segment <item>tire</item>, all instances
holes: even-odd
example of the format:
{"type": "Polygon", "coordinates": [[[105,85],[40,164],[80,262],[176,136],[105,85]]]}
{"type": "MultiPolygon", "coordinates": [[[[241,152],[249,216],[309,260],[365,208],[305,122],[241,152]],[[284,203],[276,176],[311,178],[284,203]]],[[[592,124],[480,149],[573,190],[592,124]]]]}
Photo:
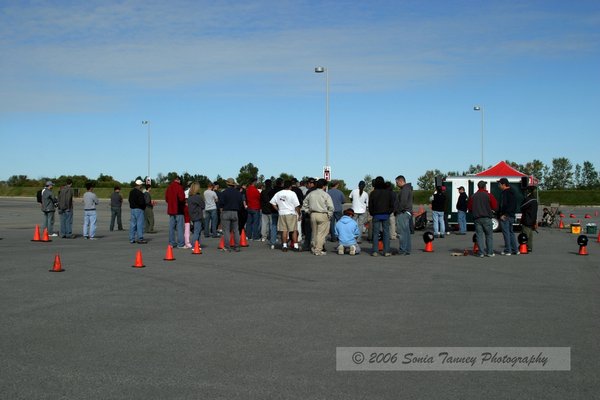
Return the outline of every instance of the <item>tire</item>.
{"type": "Polygon", "coordinates": [[[500,232],[501,230],[500,224],[497,218],[492,218],[492,224],[493,232],[500,232]]]}

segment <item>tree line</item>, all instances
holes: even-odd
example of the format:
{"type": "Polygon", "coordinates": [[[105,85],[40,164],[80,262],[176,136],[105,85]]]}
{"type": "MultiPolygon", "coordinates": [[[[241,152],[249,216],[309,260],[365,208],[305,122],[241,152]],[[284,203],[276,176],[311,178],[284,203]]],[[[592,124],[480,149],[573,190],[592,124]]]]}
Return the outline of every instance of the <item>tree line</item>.
{"type": "MultiPolygon", "coordinates": [[[[539,160],[535,159],[524,164],[521,164],[507,160],[504,161],[517,170],[529,176],[534,176],[539,182],[539,188],[546,190],[585,190],[600,189],[600,177],[592,162],[584,160],[583,164],[574,164],[567,158],[561,157],[559,158],[553,158],[551,166],[545,164],[539,160]]],[[[444,177],[473,175],[493,166],[484,168],[480,165],[470,165],[467,171],[450,171],[444,173],[438,169],[430,170],[426,171],[425,174],[419,177],[417,183],[419,188],[423,190],[435,190],[435,177],[438,176],[444,177]]]]}

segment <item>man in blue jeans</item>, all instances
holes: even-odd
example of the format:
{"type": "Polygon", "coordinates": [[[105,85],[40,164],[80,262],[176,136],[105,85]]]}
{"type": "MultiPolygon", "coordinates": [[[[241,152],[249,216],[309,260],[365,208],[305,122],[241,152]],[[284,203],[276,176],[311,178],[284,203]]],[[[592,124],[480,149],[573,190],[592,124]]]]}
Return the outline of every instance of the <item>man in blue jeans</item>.
{"type": "Polygon", "coordinates": [[[184,237],[184,222],[185,194],[179,177],[176,177],[169,185],[165,193],[165,198],[167,205],[167,212],[169,216],[169,243],[174,247],[185,248],[184,237]]]}
{"type": "Polygon", "coordinates": [[[405,177],[401,175],[396,178],[396,184],[400,189],[400,191],[396,198],[396,202],[394,207],[396,218],[396,223],[399,240],[399,255],[409,255],[411,251],[411,240],[410,223],[412,219],[413,195],[412,185],[406,182],[405,177]]]}
{"type": "Polygon", "coordinates": [[[505,246],[504,244],[504,249],[501,255],[509,256],[512,254],[519,254],[515,235],[513,230],[513,226],[515,221],[515,216],[517,205],[516,198],[507,178],[502,178],[498,181],[501,192],[499,208],[498,212],[500,220],[500,224],[503,235],[505,246]]]}
{"type": "Polygon", "coordinates": [[[487,181],[479,181],[477,185],[479,190],[468,200],[468,209],[473,215],[477,241],[479,249],[478,257],[494,257],[493,242],[493,236],[492,221],[493,213],[497,208],[497,202],[494,196],[486,190],[487,181]]]}
{"type": "Polygon", "coordinates": [[[456,204],[459,229],[458,235],[465,235],[467,230],[466,221],[466,217],[468,202],[468,197],[463,186],[458,187],[459,197],[456,204]]]}
{"type": "Polygon", "coordinates": [[[147,203],[141,190],[141,186],[144,182],[140,179],[135,180],[135,187],[130,191],[128,199],[131,211],[130,212],[130,221],[129,240],[131,244],[137,243],[140,244],[144,244],[148,242],[143,238],[145,220],[144,211],[147,203]]]}

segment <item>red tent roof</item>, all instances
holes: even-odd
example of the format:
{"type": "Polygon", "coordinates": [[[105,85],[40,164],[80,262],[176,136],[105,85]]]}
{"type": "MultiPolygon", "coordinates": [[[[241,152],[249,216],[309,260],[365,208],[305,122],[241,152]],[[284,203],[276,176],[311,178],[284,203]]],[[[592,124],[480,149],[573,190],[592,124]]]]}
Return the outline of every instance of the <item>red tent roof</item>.
{"type": "Polygon", "coordinates": [[[513,168],[504,161],[500,161],[499,163],[492,167],[486,170],[476,174],[475,176],[502,177],[521,177],[526,175],[513,168]]]}

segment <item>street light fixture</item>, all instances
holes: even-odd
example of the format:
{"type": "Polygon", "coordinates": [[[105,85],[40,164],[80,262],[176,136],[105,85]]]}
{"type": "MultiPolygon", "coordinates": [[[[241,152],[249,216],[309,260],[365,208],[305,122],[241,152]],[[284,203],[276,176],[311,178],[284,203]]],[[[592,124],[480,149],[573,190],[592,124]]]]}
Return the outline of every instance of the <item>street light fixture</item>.
{"type": "Polygon", "coordinates": [[[151,150],[150,143],[150,121],[146,120],[144,120],[143,122],[142,120],[142,125],[147,125],[147,142],[148,152],[147,163],[148,161],[147,170],[147,179],[150,180],[150,148],[151,150]]]}
{"type": "Polygon", "coordinates": [[[328,68],[322,66],[318,66],[313,70],[317,73],[325,73],[326,81],[326,115],[325,128],[326,132],[325,145],[325,159],[324,176],[326,180],[330,179],[329,149],[329,135],[330,137],[329,128],[329,85],[328,68]]]}
{"type": "Polygon", "coordinates": [[[473,111],[477,111],[481,112],[481,165],[482,171],[485,170],[484,163],[484,107],[482,106],[477,105],[473,107],[473,111]]]}

